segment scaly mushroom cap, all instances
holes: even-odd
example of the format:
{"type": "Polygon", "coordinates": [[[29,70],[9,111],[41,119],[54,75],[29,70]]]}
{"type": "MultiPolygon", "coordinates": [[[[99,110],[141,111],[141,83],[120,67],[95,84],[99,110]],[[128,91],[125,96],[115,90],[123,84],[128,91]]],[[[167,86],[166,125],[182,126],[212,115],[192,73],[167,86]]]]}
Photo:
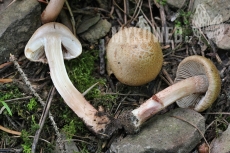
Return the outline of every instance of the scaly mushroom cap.
{"type": "Polygon", "coordinates": [[[178,69],[176,74],[175,83],[190,77],[200,75],[204,75],[208,78],[209,86],[207,91],[205,95],[199,94],[193,94],[189,96],[183,98],[177,101],[178,106],[184,108],[192,108],[197,111],[201,112],[205,110],[212,105],[212,104],[216,99],[218,96],[220,92],[221,86],[221,81],[218,70],[217,69],[213,63],[208,59],[204,57],[195,55],[196,56],[191,56],[186,58],[179,64],[178,69]]]}
{"type": "Polygon", "coordinates": [[[151,32],[138,28],[132,27],[130,28],[126,28],[121,30],[112,37],[107,46],[107,71],[109,75],[114,74],[119,81],[127,85],[133,86],[137,86],[145,84],[156,78],[156,77],[161,69],[163,61],[163,56],[161,48],[159,43],[155,36],[151,32]]]}
{"type": "Polygon", "coordinates": [[[54,37],[60,38],[62,46],[66,49],[63,53],[63,58],[68,60],[71,59],[78,57],[81,53],[82,51],[82,47],[80,42],[79,41],[72,33],[67,27],[62,24],[56,22],[52,22],[45,24],[37,29],[28,42],[25,48],[25,55],[28,59],[32,61],[36,61],[40,62],[47,63],[44,50],[44,45],[48,38],[47,35],[52,36],[56,36],[54,37]]]}

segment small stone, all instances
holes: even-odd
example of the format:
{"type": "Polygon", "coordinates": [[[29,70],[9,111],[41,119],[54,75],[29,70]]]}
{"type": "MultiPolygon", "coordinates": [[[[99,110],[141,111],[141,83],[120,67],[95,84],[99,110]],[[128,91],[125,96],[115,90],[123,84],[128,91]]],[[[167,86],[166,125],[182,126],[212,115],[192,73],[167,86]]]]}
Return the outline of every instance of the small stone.
{"type": "Polygon", "coordinates": [[[5,62],[9,60],[9,57],[10,53],[15,55],[16,56],[23,52],[25,46],[27,42],[37,28],[41,25],[40,18],[41,10],[40,5],[37,0],[18,0],[14,2],[7,8],[0,12],[0,18],[0,64],[5,62]]]}
{"type": "Polygon", "coordinates": [[[185,4],[186,0],[167,0],[167,4],[168,4],[173,7],[178,8],[182,8],[185,4]]]}
{"type": "Polygon", "coordinates": [[[228,20],[229,20],[230,16],[230,11],[229,13],[230,5],[229,0],[195,0],[193,8],[193,10],[196,10],[192,18],[192,22],[193,26],[200,27],[208,26],[222,23],[228,20]]]}
{"type": "Polygon", "coordinates": [[[220,24],[216,25],[210,26],[204,29],[205,33],[209,39],[212,39],[218,48],[226,50],[230,50],[230,24],[220,24]]]}
{"type": "Polygon", "coordinates": [[[158,115],[154,117],[146,123],[141,129],[140,133],[133,135],[128,135],[123,139],[119,141],[112,144],[110,148],[110,153],[141,153],[154,152],[158,153],[173,152],[187,153],[191,151],[198,144],[202,138],[201,134],[198,131],[195,127],[190,124],[195,125],[204,135],[205,129],[205,121],[204,117],[200,114],[190,109],[185,109],[179,108],[163,115],[158,115]],[[183,120],[174,117],[172,116],[176,116],[182,118],[183,120]]]}
{"type": "Polygon", "coordinates": [[[222,133],[221,136],[220,136],[216,138],[212,141],[210,146],[211,150],[210,149],[211,153],[229,153],[230,151],[230,126],[228,126],[227,130],[222,133]]]}
{"type": "Polygon", "coordinates": [[[111,22],[110,24],[107,20],[103,19],[105,20],[101,20],[96,24],[88,29],[87,31],[80,35],[80,37],[89,42],[94,43],[99,39],[103,37],[109,32],[111,27],[111,22]]]}
{"type": "Polygon", "coordinates": [[[88,18],[83,19],[83,20],[79,26],[78,26],[77,30],[77,34],[78,34],[82,33],[86,31],[91,27],[97,23],[100,19],[100,15],[98,13],[96,16],[88,18]]]}
{"type": "Polygon", "coordinates": [[[60,151],[64,151],[64,153],[71,153],[77,152],[75,153],[79,152],[79,150],[77,146],[76,147],[76,143],[71,140],[68,140],[67,136],[63,133],[61,133],[61,140],[63,140],[63,143],[62,141],[61,144],[63,148],[62,149],[64,150],[60,150],[59,146],[60,147],[61,147],[59,143],[61,143],[56,142],[56,146],[54,152],[55,153],[63,153],[63,152],[60,151]]]}

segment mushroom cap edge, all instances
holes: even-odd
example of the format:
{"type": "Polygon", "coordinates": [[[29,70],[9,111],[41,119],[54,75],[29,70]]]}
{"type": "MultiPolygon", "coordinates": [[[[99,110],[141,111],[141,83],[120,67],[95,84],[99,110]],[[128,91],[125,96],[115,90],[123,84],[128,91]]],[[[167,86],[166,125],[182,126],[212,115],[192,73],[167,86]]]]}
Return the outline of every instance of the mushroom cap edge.
{"type": "Polygon", "coordinates": [[[65,25],[55,22],[51,22],[43,25],[37,29],[29,40],[25,47],[24,52],[25,55],[29,60],[34,61],[47,63],[46,62],[44,50],[44,46],[45,42],[43,41],[48,41],[48,36],[55,35],[59,37],[60,40],[61,38],[62,46],[66,49],[64,50],[69,52],[63,52],[63,58],[69,60],[77,57],[81,54],[82,50],[82,46],[80,42],[65,25]]]}
{"type": "MultiPolygon", "coordinates": [[[[221,88],[221,81],[219,73],[216,67],[212,61],[202,56],[194,55],[186,58],[179,64],[174,83],[175,83],[183,79],[186,79],[186,77],[198,75],[202,75],[202,74],[207,76],[209,84],[208,89],[203,98],[197,103],[195,105],[193,109],[198,112],[201,112],[205,110],[212,105],[212,103],[216,100],[219,95],[221,88]],[[181,68],[189,68],[194,67],[191,65],[196,65],[192,71],[188,71],[181,70],[181,68]],[[188,75],[186,76],[181,76],[181,73],[184,73],[188,75]],[[193,72],[196,74],[191,74],[193,70],[193,72]]],[[[186,100],[186,98],[191,98],[195,95],[192,95],[185,97],[177,101],[178,106],[183,108],[188,107],[183,102],[183,100],[186,100]]]]}

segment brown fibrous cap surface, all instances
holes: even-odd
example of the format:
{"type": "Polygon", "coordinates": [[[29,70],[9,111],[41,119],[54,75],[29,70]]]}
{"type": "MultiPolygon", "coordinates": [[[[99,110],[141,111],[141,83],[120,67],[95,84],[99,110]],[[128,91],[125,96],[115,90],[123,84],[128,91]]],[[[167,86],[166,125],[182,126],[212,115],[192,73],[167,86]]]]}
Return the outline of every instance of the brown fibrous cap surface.
{"type": "Polygon", "coordinates": [[[137,86],[145,84],[151,81],[156,78],[161,69],[163,61],[163,56],[161,48],[159,43],[155,36],[151,32],[138,28],[133,27],[129,28],[125,28],[121,30],[112,37],[109,42],[107,46],[107,70],[109,75],[113,73],[119,81],[127,85],[133,86],[137,86]]]}

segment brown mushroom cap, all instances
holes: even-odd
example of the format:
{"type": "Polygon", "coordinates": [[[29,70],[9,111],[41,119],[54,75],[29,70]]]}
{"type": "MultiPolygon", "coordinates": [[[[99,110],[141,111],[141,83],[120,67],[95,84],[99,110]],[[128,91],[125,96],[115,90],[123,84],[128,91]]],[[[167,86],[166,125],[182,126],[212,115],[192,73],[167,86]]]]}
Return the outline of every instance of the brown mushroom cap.
{"type": "Polygon", "coordinates": [[[179,64],[178,69],[176,74],[175,83],[190,77],[200,75],[204,75],[208,78],[209,86],[207,92],[203,95],[198,93],[190,95],[181,99],[177,101],[178,106],[184,108],[192,108],[197,111],[201,112],[205,110],[212,105],[212,104],[216,99],[218,96],[220,92],[221,86],[221,81],[219,73],[217,69],[213,63],[208,59],[204,57],[195,55],[196,56],[191,56],[186,58],[179,64]]]}
{"type": "Polygon", "coordinates": [[[133,86],[137,86],[145,84],[156,78],[156,77],[161,69],[163,61],[163,56],[161,48],[159,43],[155,36],[151,32],[138,28],[132,27],[130,28],[125,28],[121,30],[112,37],[107,46],[107,71],[109,75],[114,74],[119,81],[127,85],[133,86]]]}

